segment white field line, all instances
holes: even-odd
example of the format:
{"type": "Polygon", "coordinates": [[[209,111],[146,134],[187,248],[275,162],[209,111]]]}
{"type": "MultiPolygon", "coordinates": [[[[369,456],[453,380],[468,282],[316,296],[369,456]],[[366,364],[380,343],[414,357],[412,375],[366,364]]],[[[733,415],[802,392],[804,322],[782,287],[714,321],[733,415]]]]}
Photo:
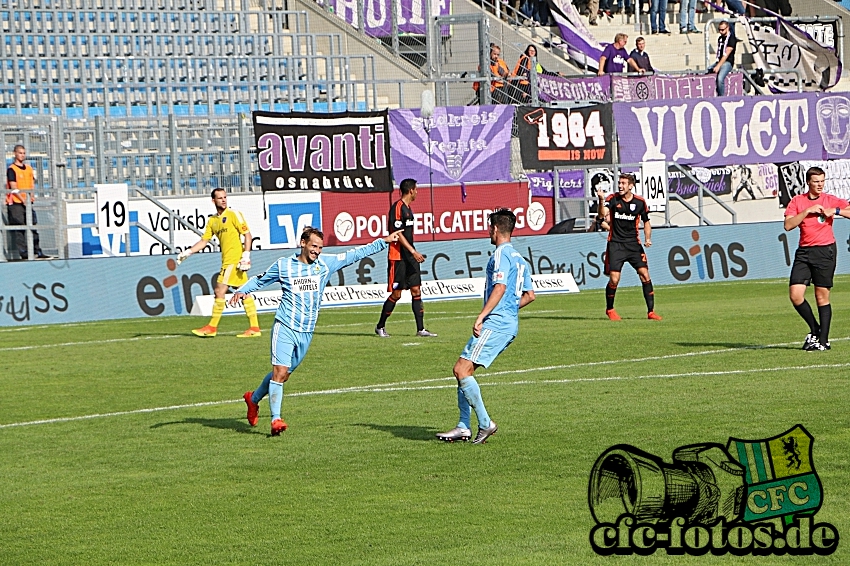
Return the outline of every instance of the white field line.
{"type": "MultiPolygon", "coordinates": [[[[593,378],[571,378],[556,380],[526,380],[496,383],[481,383],[487,386],[506,386],[580,383],[614,381],[628,381],[652,379],[668,379],[707,376],[737,375],[787,371],[846,368],[850,366],[849,362],[839,364],[810,364],[799,366],[784,366],[769,368],[739,369],[735,370],[655,374],[636,376],[613,376],[593,378]]],[[[435,379],[384,384],[290,393],[287,397],[302,397],[318,395],[337,395],[351,393],[373,393],[403,391],[422,391],[426,390],[456,388],[454,383],[442,385],[416,385],[423,383],[438,381],[454,381],[453,376],[435,379]]],[[[12,423],[0,424],[0,429],[18,427],[86,420],[183,409],[239,403],[244,401],[241,399],[204,402],[88,415],[12,423]]],[[[527,373],[560,368],[553,366],[546,368],[531,368],[506,372],[495,372],[486,375],[497,375],[527,373]]],[[[610,363],[620,363],[614,360],[610,363]]]]}
{"type": "Polygon", "coordinates": [[[126,338],[109,339],[92,341],[58,343],[52,344],[35,345],[23,346],[0,348],[0,352],[9,351],[34,350],[43,348],[66,347],[83,345],[102,344],[137,341],[178,338],[183,335],[162,335],[160,336],[153,336],[126,338]]]}

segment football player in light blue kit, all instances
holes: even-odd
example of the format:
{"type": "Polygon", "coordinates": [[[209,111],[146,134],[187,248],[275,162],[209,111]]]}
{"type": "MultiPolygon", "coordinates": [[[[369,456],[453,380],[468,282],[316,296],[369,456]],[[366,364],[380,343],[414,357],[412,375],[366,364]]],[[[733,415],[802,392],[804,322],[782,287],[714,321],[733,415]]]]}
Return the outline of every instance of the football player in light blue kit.
{"type": "Polygon", "coordinates": [[[385,250],[389,242],[397,241],[400,231],[392,233],[387,237],[337,255],[321,256],[323,245],[323,233],[316,228],[308,227],[302,232],[300,240],[301,254],[280,258],[263,273],[252,278],[235,292],[230,301],[232,307],[249,294],[272,284],[280,284],[282,292],[273,327],[271,343],[271,361],[273,371],[266,375],[259,387],[253,392],[246,392],[243,397],[248,407],[247,418],[251,426],[257,426],[258,420],[259,403],[268,393],[272,419],[271,426],[271,436],[277,436],[289,426],[280,417],[284,383],[301,362],[306,354],[312,338],[321,303],[322,293],[331,275],[339,270],[368,256],[385,250]]]}
{"type": "Polygon", "coordinates": [[[489,367],[496,357],[512,343],[518,331],[518,310],[535,300],[529,267],[525,260],[510,244],[511,235],[516,223],[516,216],[509,209],[498,209],[489,216],[489,231],[491,242],[496,248],[487,264],[484,300],[484,305],[473,326],[473,334],[452,370],[458,382],[458,406],[460,410],[459,424],[453,429],[436,435],[440,440],[451,442],[458,440],[466,441],[471,438],[470,424],[471,408],[475,411],[479,428],[473,444],[481,444],[498,430],[496,423],[491,420],[484,404],[479,386],[472,373],[479,367],[489,367]]]}

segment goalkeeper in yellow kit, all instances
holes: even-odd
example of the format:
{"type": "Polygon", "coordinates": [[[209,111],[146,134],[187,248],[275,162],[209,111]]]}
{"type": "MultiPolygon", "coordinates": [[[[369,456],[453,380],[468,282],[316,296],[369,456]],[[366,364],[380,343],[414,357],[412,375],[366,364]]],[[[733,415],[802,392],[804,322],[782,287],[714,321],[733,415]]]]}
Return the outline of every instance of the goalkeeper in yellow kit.
{"type": "MultiPolygon", "coordinates": [[[[229,287],[240,287],[248,281],[247,273],[251,266],[250,253],[252,237],[247,224],[242,214],[227,208],[227,192],[223,189],[214,189],[211,194],[212,200],[218,214],[209,218],[202,238],[190,248],[185,250],[178,255],[177,261],[178,265],[191,255],[204,248],[213,236],[217,237],[221,248],[222,260],[221,270],[214,290],[215,298],[212,316],[209,323],[201,328],[192,330],[193,334],[202,337],[216,337],[217,328],[225,307],[225,296],[229,287]]],[[[243,305],[250,324],[249,329],[237,336],[242,338],[262,336],[259,327],[255,299],[249,295],[243,299],[243,305]]]]}

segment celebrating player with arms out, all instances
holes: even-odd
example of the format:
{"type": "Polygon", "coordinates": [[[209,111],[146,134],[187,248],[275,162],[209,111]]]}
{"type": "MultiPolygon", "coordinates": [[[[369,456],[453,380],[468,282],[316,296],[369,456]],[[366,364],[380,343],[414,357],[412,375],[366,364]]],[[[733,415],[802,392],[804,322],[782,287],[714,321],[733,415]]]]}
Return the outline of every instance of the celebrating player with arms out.
{"type": "MultiPolygon", "coordinates": [[[[221,247],[222,265],[214,291],[215,297],[212,316],[208,324],[201,328],[192,330],[193,334],[202,337],[216,337],[217,327],[225,308],[225,296],[229,287],[237,287],[244,284],[248,279],[247,272],[250,268],[250,251],[252,243],[252,236],[242,214],[227,207],[227,192],[223,189],[214,189],[211,194],[212,200],[218,214],[209,218],[202,238],[190,248],[185,250],[178,255],[177,261],[178,265],[191,255],[204,248],[215,235],[221,247]]],[[[249,329],[237,337],[260,337],[261,333],[258,322],[256,307],[253,297],[247,297],[243,304],[246,314],[249,319],[249,329]]]]}
{"type": "Polygon", "coordinates": [[[635,179],[633,174],[620,173],[617,192],[607,197],[603,211],[605,215],[605,222],[610,226],[605,263],[605,271],[609,276],[609,282],[606,288],[606,313],[609,319],[615,321],[622,320],[614,308],[614,300],[623,265],[627,262],[636,270],[643,287],[643,292],[650,320],[662,320],[654,311],[654,290],[649,274],[647,261],[640,239],[638,227],[641,220],[643,223],[646,247],[651,247],[651,229],[646,201],[642,197],[633,194],[635,179]]]}
{"type": "Polygon", "coordinates": [[[490,419],[482,398],[480,388],[473,375],[478,367],[489,367],[496,357],[512,343],[518,331],[518,311],[535,300],[529,266],[525,260],[510,244],[511,236],[517,218],[509,209],[498,209],[489,216],[489,230],[491,242],[496,248],[488,262],[486,274],[484,305],[473,326],[473,334],[452,370],[458,384],[457,396],[460,413],[459,423],[454,429],[436,435],[438,439],[449,442],[470,440],[471,436],[470,422],[471,408],[475,411],[479,427],[473,443],[482,444],[498,430],[496,423],[490,419]]]}
{"type": "Polygon", "coordinates": [[[288,427],[281,417],[281,407],[284,384],[303,359],[311,342],[320,307],[323,291],[333,273],[366,257],[386,249],[388,243],[398,241],[400,230],[384,238],[337,255],[321,256],[323,245],[323,233],[316,228],[306,227],[301,235],[300,241],[301,249],[300,254],[280,258],[262,274],[252,278],[233,295],[230,305],[235,305],[240,299],[244,300],[251,293],[273,284],[280,284],[282,293],[272,332],[271,351],[272,372],[268,373],[255,391],[244,393],[244,399],[248,407],[247,418],[251,426],[257,426],[259,402],[268,394],[271,413],[271,435],[277,436],[288,427]]]}
{"type": "Polygon", "coordinates": [[[836,267],[837,248],[833,228],[834,218],[840,216],[850,216],[847,201],[823,192],[825,180],[825,171],[818,167],[811,167],[806,174],[808,192],[791,199],[785,211],[784,227],[787,232],[799,227],[800,231],[799,246],[795,253],[790,277],[789,290],[790,300],[798,313],[808,325],[810,329],[802,348],[807,351],[822,351],[830,349],[829,334],[832,312],[830,301],[830,293],[836,267]],[[819,323],[815,319],[811,308],[805,297],[806,289],[810,283],[814,284],[816,302],[818,307],[819,323]]]}
{"type": "Polygon", "coordinates": [[[383,305],[380,317],[374,332],[383,339],[390,336],[385,329],[386,321],[393,311],[397,302],[401,298],[402,290],[409,289],[411,294],[413,311],[417,328],[417,337],[436,337],[437,335],[424,328],[424,310],[421,298],[421,279],[420,264],[426,259],[413,246],[414,215],[410,207],[417,195],[417,187],[415,179],[405,179],[400,184],[401,199],[393,204],[389,212],[388,223],[390,230],[401,230],[402,232],[397,242],[391,244],[388,253],[388,290],[391,294],[383,305]]]}

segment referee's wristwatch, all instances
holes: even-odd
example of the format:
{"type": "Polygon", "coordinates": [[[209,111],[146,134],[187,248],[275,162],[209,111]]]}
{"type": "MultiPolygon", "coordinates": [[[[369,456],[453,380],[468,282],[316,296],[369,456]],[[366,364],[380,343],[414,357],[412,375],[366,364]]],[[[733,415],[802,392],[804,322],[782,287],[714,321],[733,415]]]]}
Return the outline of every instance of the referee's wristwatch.
{"type": "Polygon", "coordinates": [[[840,207],[836,207],[835,211],[835,215],[837,216],[841,216],[841,209],[840,207]]]}

